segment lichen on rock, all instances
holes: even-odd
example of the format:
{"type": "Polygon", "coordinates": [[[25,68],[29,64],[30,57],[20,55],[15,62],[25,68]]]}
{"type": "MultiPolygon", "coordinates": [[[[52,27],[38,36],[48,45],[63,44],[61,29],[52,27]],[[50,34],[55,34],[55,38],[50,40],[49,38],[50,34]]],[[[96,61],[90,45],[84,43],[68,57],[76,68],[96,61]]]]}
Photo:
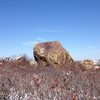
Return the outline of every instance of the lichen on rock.
{"type": "Polygon", "coordinates": [[[73,60],[71,56],[69,54],[62,46],[59,41],[53,41],[51,42],[47,42],[39,43],[35,45],[34,49],[33,53],[34,51],[34,57],[36,61],[37,61],[39,65],[46,66],[49,64],[53,65],[53,66],[57,65],[58,66],[62,66],[67,63],[68,64],[72,62],[73,62],[73,60]]]}

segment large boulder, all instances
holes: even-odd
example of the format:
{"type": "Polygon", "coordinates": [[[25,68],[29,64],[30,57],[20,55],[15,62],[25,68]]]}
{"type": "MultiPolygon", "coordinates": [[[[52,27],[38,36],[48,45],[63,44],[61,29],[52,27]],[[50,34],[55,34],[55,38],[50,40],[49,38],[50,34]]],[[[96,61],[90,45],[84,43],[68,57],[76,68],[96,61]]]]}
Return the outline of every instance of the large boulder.
{"type": "Polygon", "coordinates": [[[62,66],[67,63],[68,64],[72,62],[73,62],[73,60],[71,56],[69,54],[62,46],[60,43],[61,42],[55,41],[51,42],[49,42],[39,43],[35,45],[34,50],[34,57],[37,62],[40,66],[48,66],[49,64],[53,65],[62,66]]]}
{"type": "Polygon", "coordinates": [[[92,60],[88,59],[85,60],[84,60],[80,63],[81,65],[81,67],[82,69],[87,71],[93,69],[94,67],[94,62],[92,60]]]}

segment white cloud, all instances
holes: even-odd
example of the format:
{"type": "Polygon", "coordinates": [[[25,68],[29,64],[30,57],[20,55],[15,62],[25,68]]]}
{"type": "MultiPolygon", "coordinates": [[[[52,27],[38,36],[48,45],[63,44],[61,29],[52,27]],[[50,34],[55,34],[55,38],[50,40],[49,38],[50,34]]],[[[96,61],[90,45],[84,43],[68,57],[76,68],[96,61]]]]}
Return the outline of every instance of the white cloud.
{"type": "Polygon", "coordinates": [[[23,45],[30,46],[34,45],[38,43],[37,41],[28,41],[26,42],[22,42],[23,45]]]}
{"type": "Polygon", "coordinates": [[[44,41],[44,39],[40,37],[38,37],[37,40],[40,41],[44,41]]]}
{"type": "Polygon", "coordinates": [[[56,33],[61,32],[57,30],[53,30],[43,29],[38,29],[35,31],[42,32],[47,32],[56,33]]]}
{"type": "Polygon", "coordinates": [[[97,48],[93,46],[89,46],[88,49],[95,49],[97,48]]]}
{"type": "Polygon", "coordinates": [[[99,48],[98,48],[94,46],[89,46],[88,49],[91,53],[98,54],[100,54],[100,52],[99,48]]]}
{"type": "Polygon", "coordinates": [[[40,37],[39,37],[34,41],[30,41],[22,42],[22,45],[29,46],[33,46],[38,43],[40,42],[44,42],[44,39],[40,37]]]}
{"type": "Polygon", "coordinates": [[[100,50],[92,50],[91,53],[100,54],[100,50]]]}

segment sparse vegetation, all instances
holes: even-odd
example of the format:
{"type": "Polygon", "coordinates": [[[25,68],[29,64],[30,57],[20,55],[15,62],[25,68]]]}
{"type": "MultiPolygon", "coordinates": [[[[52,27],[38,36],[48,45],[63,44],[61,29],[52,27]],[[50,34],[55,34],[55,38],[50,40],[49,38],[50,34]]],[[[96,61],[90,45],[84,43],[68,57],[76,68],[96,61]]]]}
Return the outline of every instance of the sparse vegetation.
{"type": "Polygon", "coordinates": [[[20,62],[20,64],[15,60],[11,59],[11,60],[2,59],[1,58],[0,63],[3,63],[0,66],[0,100],[99,100],[100,98],[100,70],[96,70],[82,71],[77,63],[74,63],[70,65],[65,65],[64,67],[58,68],[55,67],[51,65],[48,65],[48,67],[40,67],[35,65],[31,66],[29,63],[30,60],[26,59],[26,56],[25,59],[20,62]]]}
{"type": "Polygon", "coordinates": [[[15,58],[11,58],[9,57],[4,59],[0,59],[0,100],[100,100],[100,68],[93,68],[94,66],[93,62],[90,60],[84,60],[86,61],[82,63],[73,61],[71,57],[68,52],[69,59],[64,56],[65,52],[65,49],[64,49],[62,47],[59,42],[48,42],[46,43],[45,43],[38,45],[40,47],[36,50],[35,51],[35,60],[29,59],[26,55],[17,57],[15,58]],[[52,57],[52,61],[49,61],[46,55],[50,53],[51,54],[55,54],[52,57]],[[55,57],[56,55],[56,61],[61,63],[54,64],[56,63],[53,60],[55,57]],[[42,49],[46,51],[44,52],[42,53],[44,54],[39,53],[41,50],[42,49]],[[60,47],[59,51],[56,50],[60,47]],[[46,66],[44,66],[44,63],[46,63],[46,66]],[[59,54],[59,52],[60,52],[62,54],[59,54]],[[64,63],[62,66],[62,62],[64,63]],[[71,60],[71,62],[68,61],[71,60]],[[85,69],[88,68],[88,70],[85,69]],[[56,49],[55,47],[56,45],[56,49]]]}

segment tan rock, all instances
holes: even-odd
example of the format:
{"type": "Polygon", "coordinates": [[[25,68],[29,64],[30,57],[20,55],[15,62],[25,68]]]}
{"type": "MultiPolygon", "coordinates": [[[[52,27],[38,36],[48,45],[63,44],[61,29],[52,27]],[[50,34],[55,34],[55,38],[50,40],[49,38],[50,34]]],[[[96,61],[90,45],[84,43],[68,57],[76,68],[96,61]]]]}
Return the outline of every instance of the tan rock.
{"type": "Polygon", "coordinates": [[[16,57],[15,63],[16,62],[17,64],[24,65],[29,64],[29,62],[27,58],[25,57],[27,56],[20,56],[16,57]]]}
{"type": "Polygon", "coordinates": [[[82,67],[81,65],[81,67],[85,70],[90,70],[94,68],[94,62],[92,60],[88,59],[87,59],[81,62],[82,67]]]}
{"type": "Polygon", "coordinates": [[[25,61],[27,59],[23,56],[18,56],[17,58],[16,56],[16,61],[20,61],[18,62],[22,61],[25,61]]]}
{"type": "Polygon", "coordinates": [[[37,62],[35,60],[31,60],[33,61],[30,61],[30,66],[35,65],[37,65],[37,62]]]}
{"type": "Polygon", "coordinates": [[[73,60],[71,56],[69,54],[62,46],[60,43],[61,42],[55,41],[51,42],[49,42],[39,43],[35,45],[34,52],[34,57],[36,61],[37,61],[39,65],[46,66],[49,64],[54,65],[63,66],[64,64],[73,62],[73,60]]]}

